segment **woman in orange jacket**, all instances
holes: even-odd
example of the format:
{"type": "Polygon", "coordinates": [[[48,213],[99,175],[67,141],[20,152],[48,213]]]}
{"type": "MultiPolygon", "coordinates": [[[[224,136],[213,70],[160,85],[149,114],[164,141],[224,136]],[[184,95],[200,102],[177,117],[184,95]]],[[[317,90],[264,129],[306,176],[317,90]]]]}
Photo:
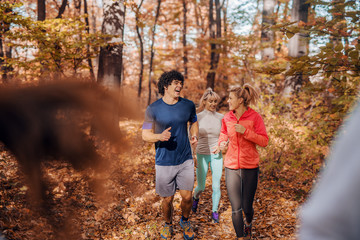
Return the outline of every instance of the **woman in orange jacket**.
{"type": "Polygon", "coordinates": [[[248,106],[251,104],[255,104],[259,97],[257,92],[250,84],[246,84],[242,87],[237,87],[230,89],[228,102],[230,111],[226,114],[222,120],[222,127],[217,146],[213,153],[217,153],[224,149],[228,143],[228,149],[224,160],[226,183],[227,191],[232,208],[232,219],[234,228],[238,239],[251,239],[251,229],[254,212],[253,207],[253,202],[257,186],[259,171],[259,154],[256,148],[256,144],[264,148],[268,143],[268,138],[263,120],[259,113],[248,106]],[[244,229],[243,211],[245,215],[245,227],[244,229]]]}

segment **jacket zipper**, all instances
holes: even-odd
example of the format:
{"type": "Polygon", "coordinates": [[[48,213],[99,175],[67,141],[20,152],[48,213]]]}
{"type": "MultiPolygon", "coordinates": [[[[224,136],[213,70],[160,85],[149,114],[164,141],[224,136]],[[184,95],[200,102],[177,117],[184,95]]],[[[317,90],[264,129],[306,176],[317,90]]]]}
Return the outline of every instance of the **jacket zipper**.
{"type": "MultiPolygon", "coordinates": [[[[238,159],[237,158],[238,162],[239,169],[241,169],[240,162],[240,144],[239,140],[240,142],[240,137],[238,137],[238,135],[241,133],[236,132],[237,136],[237,144],[238,146],[237,145],[238,149],[238,157],[237,155],[238,159]]],[[[237,124],[239,124],[239,122],[240,118],[238,119],[237,120],[237,124]]]]}

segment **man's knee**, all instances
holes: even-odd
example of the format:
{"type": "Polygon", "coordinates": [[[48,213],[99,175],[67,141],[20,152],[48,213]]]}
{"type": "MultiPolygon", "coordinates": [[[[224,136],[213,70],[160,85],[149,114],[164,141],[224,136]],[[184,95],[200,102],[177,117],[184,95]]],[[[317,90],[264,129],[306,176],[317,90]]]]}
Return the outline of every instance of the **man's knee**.
{"type": "Polygon", "coordinates": [[[182,199],[183,202],[186,203],[191,203],[192,201],[192,196],[183,196],[182,199]]]}
{"type": "Polygon", "coordinates": [[[163,197],[163,204],[168,205],[170,205],[172,203],[174,196],[170,196],[168,197],[163,197]]]}
{"type": "Polygon", "coordinates": [[[191,202],[192,200],[192,193],[193,192],[189,191],[182,190],[181,193],[182,201],[187,202],[191,202]]]}

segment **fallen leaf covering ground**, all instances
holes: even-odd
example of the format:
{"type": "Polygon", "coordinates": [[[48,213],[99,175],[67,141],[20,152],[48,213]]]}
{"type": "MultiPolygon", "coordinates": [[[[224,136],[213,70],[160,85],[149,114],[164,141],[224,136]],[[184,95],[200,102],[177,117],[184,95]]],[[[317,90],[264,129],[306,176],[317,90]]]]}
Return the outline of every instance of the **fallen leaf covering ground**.
{"type": "MultiPolygon", "coordinates": [[[[126,137],[133,146],[126,152],[118,153],[110,148],[101,150],[102,155],[111,160],[106,171],[100,175],[89,170],[84,172],[77,172],[68,164],[60,162],[50,162],[43,165],[46,178],[49,184],[49,196],[51,204],[49,211],[56,219],[55,227],[68,231],[72,239],[159,239],[159,233],[163,224],[160,208],[161,198],[155,194],[154,146],[141,140],[141,123],[132,121],[121,121],[121,127],[127,131],[126,137]]],[[[296,239],[298,209],[306,196],[298,194],[308,191],[310,187],[298,181],[287,168],[278,173],[276,180],[260,172],[260,177],[254,205],[255,213],[253,225],[253,239],[296,239]]],[[[7,239],[17,240],[24,239],[55,239],[54,231],[46,216],[42,215],[28,204],[27,197],[28,187],[12,154],[0,147],[0,230],[7,239]]],[[[226,191],[224,173],[221,182],[221,191],[222,195],[219,208],[220,218],[220,224],[212,223],[210,216],[211,212],[211,174],[209,171],[205,190],[201,197],[199,209],[196,214],[191,213],[191,220],[194,227],[197,239],[236,239],[231,220],[231,208],[226,191]]],[[[178,224],[180,217],[180,198],[177,192],[174,201],[174,239],[183,239],[181,228],[178,224]]]]}

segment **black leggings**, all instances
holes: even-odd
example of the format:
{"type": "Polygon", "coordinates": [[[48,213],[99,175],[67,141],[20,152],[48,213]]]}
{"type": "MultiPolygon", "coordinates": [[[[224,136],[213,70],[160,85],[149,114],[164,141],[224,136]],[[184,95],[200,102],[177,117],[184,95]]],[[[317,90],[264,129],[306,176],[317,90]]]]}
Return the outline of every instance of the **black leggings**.
{"type": "Polygon", "coordinates": [[[259,172],[259,168],[251,169],[239,169],[235,170],[227,168],[225,168],[226,185],[227,189],[228,196],[231,204],[232,210],[232,218],[233,224],[237,237],[243,237],[244,233],[244,229],[243,212],[244,212],[247,223],[251,223],[253,218],[254,213],[253,204],[255,194],[257,187],[259,172]]]}

